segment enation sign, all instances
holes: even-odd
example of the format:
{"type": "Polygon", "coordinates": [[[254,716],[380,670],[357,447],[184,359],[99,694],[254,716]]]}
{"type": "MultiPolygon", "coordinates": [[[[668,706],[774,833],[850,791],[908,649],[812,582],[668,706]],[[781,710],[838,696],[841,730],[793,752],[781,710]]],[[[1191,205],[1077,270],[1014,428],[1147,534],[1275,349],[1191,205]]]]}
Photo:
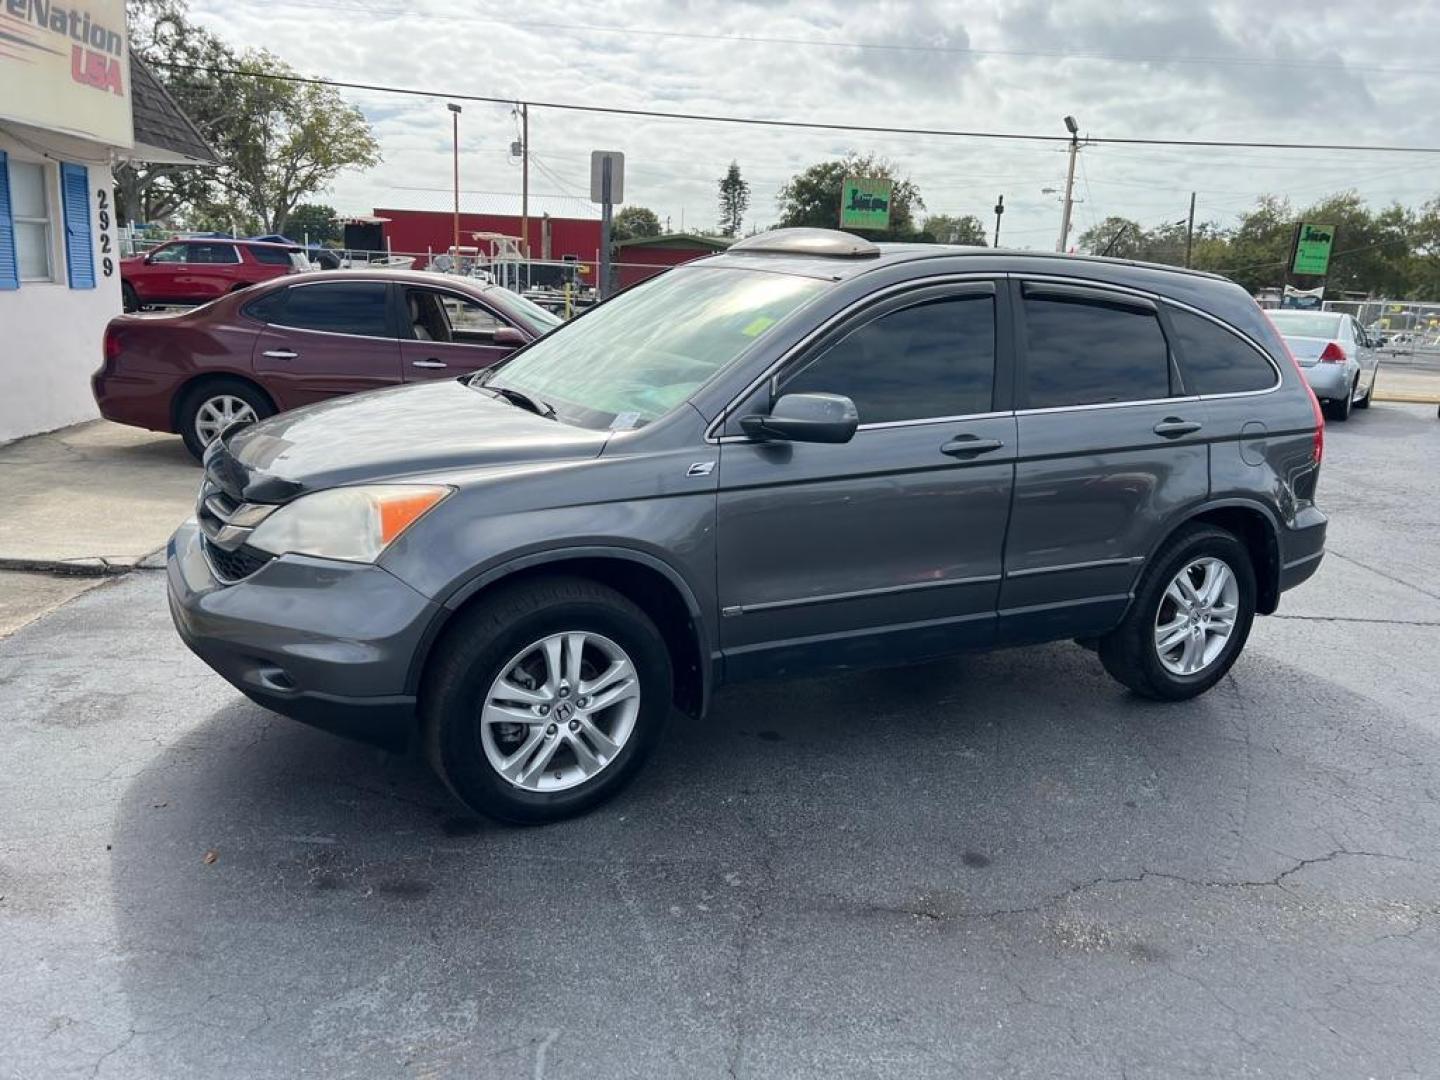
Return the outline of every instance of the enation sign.
{"type": "Polygon", "coordinates": [[[1302,222],[1298,227],[1291,269],[1294,274],[1318,276],[1326,275],[1335,234],[1335,229],[1333,225],[1302,222]]]}
{"type": "Polygon", "coordinates": [[[841,229],[885,230],[889,229],[893,181],[886,179],[850,177],[843,180],[840,213],[840,225],[841,229]]]}

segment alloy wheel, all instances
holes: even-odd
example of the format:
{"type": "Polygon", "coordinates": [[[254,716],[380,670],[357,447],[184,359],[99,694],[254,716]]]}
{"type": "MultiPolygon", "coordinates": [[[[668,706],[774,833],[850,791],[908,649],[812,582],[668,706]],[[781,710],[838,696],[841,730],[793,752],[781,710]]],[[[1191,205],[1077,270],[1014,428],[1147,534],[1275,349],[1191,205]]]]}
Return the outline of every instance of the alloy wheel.
{"type": "Polygon", "coordinates": [[[202,445],[208,446],[215,438],[233,423],[253,423],[258,419],[254,408],[242,398],[228,394],[221,394],[204,400],[197,411],[194,423],[195,432],[202,445]]]}
{"type": "Polygon", "coordinates": [[[560,792],[591,780],[614,762],[635,729],[641,697],[638,673],[626,652],[613,640],[589,631],[568,631],[549,635],[521,650],[505,664],[489,688],[480,714],[480,739],[487,761],[504,779],[517,788],[534,792],[560,792]]]}
{"type": "Polygon", "coordinates": [[[1221,558],[1206,556],[1191,561],[1176,574],[1162,595],[1154,625],[1154,643],[1160,662],[1172,675],[1191,676],[1204,672],[1220,656],[1234,631],[1239,612],[1239,585],[1234,571],[1221,558]]]}

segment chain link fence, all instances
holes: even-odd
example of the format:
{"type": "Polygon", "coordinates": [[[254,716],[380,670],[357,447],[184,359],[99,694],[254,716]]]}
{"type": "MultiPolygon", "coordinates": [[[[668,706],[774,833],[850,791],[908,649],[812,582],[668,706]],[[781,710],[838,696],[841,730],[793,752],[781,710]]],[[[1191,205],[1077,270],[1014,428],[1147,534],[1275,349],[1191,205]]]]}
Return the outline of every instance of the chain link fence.
{"type": "Polygon", "coordinates": [[[1325,301],[1323,310],[1352,315],[1369,331],[1384,342],[1382,347],[1386,353],[1398,359],[1409,357],[1419,362],[1440,362],[1440,303],[1377,299],[1358,301],[1325,301]]]}

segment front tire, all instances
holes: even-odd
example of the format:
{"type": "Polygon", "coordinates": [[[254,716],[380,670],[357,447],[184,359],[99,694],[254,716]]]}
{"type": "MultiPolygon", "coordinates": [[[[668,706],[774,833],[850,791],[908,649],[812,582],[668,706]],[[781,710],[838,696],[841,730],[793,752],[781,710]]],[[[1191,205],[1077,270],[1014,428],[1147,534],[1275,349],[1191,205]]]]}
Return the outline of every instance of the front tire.
{"type": "Polygon", "coordinates": [[[661,733],[672,702],[672,665],[663,638],[641,609],[614,589],[580,578],[552,578],[503,587],[464,614],[437,648],[422,687],[420,710],[427,754],[436,772],[462,802],[482,815],[517,824],[545,824],[585,812],[613,796],[634,778],[661,733]]]}
{"type": "Polygon", "coordinates": [[[1378,379],[1379,364],[1378,363],[1372,373],[1372,377],[1364,395],[1360,400],[1355,402],[1354,408],[1359,409],[1368,409],[1371,403],[1378,379]]]}
{"type": "Polygon", "coordinates": [[[1254,619],[1257,591],[1248,549],[1232,534],[1214,526],[1188,525],[1167,543],[1143,574],[1130,608],[1120,626],[1100,640],[1099,656],[1110,675],[1136,693],[1157,700],[1186,700],[1207,691],[1227,673],[1243,648],[1254,619]]]}
{"type": "Polygon", "coordinates": [[[122,307],[124,312],[129,313],[137,312],[142,308],[136,291],[130,283],[126,282],[122,282],[122,307]]]}

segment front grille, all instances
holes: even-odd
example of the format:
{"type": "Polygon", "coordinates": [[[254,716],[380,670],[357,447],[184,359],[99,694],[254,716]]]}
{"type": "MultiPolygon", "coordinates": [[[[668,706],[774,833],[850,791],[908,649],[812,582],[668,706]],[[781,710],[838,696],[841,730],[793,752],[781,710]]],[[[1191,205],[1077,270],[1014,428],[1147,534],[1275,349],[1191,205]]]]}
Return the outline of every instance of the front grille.
{"type": "Polygon", "coordinates": [[[218,578],[223,582],[232,583],[248,577],[258,571],[274,557],[269,554],[243,546],[234,551],[227,551],[212,542],[208,536],[202,536],[201,540],[204,552],[218,578]]]}

